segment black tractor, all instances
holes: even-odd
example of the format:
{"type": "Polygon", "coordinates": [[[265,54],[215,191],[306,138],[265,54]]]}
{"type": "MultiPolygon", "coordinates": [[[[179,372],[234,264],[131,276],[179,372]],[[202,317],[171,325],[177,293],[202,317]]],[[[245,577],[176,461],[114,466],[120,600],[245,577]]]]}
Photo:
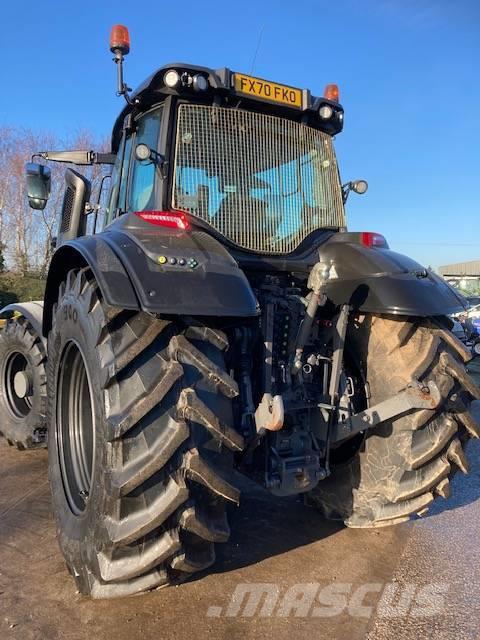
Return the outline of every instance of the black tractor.
{"type": "Polygon", "coordinates": [[[335,85],[328,85],[324,96],[224,69],[217,70],[181,63],[167,64],[131,93],[123,79],[122,58],[129,51],[128,32],[121,26],[113,28],[111,46],[118,72],[118,91],[127,101],[114,126],[110,154],[87,151],[39,151],[40,162],[26,165],[30,206],[44,209],[51,189],[48,161],[111,166],[111,185],[101,231],[86,234],[88,219],[98,213],[87,178],[72,168],[66,170],[64,200],[43,302],[10,305],[1,312],[8,318],[0,337],[0,430],[10,443],[24,449],[48,445],[50,481],[60,546],[80,592],[96,598],[123,596],[181,581],[215,562],[214,544],[229,539],[226,505],[240,502],[235,477],[240,471],[277,496],[303,495],[307,503],[350,527],[382,527],[425,513],[437,495],[448,497],[450,478],[457,468],[467,472],[464,443],[480,434],[468,406],[480,393],[465,371],[471,353],[453,336],[447,315],[462,311],[462,301],[442,279],[411,259],[390,250],[382,234],[347,232],[344,207],[349,191],[365,192],[365,180],[341,184],[332,139],[342,130],[344,114],[335,85]]]}

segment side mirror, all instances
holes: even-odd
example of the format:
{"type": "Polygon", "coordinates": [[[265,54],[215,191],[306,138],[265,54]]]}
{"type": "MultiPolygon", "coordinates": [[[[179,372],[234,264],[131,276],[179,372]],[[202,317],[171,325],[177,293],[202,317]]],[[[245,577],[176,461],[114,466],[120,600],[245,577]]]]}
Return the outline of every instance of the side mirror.
{"type": "Polygon", "coordinates": [[[50,194],[51,182],[51,172],[49,167],[36,163],[30,163],[32,162],[26,164],[26,178],[27,194],[30,207],[34,209],[41,210],[45,209],[50,194]]]}

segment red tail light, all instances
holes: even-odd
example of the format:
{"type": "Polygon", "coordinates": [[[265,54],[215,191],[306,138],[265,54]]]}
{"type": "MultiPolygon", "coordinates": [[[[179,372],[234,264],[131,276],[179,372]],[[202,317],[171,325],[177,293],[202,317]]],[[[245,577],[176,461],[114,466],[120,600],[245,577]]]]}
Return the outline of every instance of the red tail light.
{"type": "Polygon", "coordinates": [[[373,247],[380,248],[388,248],[388,244],[385,237],[379,233],[371,232],[361,232],[360,237],[362,244],[368,247],[375,248],[373,247]]]}
{"type": "Polygon", "coordinates": [[[179,212],[144,211],[133,212],[143,220],[154,225],[181,230],[186,230],[190,229],[190,225],[184,214],[179,212]]]}

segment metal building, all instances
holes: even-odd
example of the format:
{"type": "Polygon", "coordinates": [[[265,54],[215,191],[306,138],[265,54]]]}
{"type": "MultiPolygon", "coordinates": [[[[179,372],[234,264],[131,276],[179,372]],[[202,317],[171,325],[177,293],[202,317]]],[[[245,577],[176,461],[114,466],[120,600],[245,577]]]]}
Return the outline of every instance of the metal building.
{"type": "Polygon", "coordinates": [[[471,261],[447,265],[439,267],[440,274],[446,279],[455,278],[453,279],[462,278],[480,278],[480,260],[471,261]]]}
{"type": "Polygon", "coordinates": [[[439,267],[439,272],[448,283],[455,287],[460,289],[465,295],[472,295],[477,296],[480,288],[480,260],[471,261],[447,265],[439,267]]]}

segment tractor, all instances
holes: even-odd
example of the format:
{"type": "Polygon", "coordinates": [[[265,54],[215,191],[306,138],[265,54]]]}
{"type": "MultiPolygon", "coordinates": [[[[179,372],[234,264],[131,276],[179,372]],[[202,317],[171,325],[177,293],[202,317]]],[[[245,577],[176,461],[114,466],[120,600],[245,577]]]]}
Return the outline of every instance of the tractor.
{"type": "Polygon", "coordinates": [[[13,304],[0,311],[7,321],[0,335],[0,430],[9,443],[24,449],[48,447],[50,486],[60,548],[79,591],[94,598],[121,597],[181,582],[215,562],[215,544],[229,540],[227,506],[239,504],[238,474],[245,474],[276,496],[302,495],[311,508],[350,527],[383,527],[425,514],[437,496],[448,497],[450,479],[457,469],[467,473],[466,442],[480,433],[469,407],[480,392],[464,368],[472,354],[453,334],[448,316],[463,311],[462,298],[431,270],[391,249],[381,233],[347,231],[345,204],[350,192],[365,193],[365,180],[342,183],[332,142],[345,123],[337,85],[328,85],[323,95],[229,70],[174,63],[159,68],[133,92],[124,81],[123,64],[130,47],[127,28],[117,24],[112,31],[110,44],[117,70],[117,92],[126,102],[114,125],[109,153],[87,150],[38,152],[25,167],[29,205],[42,211],[52,189],[49,162],[66,162],[64,198],[43,301],[13,304]],[[101,217],[90,183],[77,167],[103,165],[112,177],[101,217]],[[88,216],[94,216],[93,233],[87,233],[88,216]]]}

